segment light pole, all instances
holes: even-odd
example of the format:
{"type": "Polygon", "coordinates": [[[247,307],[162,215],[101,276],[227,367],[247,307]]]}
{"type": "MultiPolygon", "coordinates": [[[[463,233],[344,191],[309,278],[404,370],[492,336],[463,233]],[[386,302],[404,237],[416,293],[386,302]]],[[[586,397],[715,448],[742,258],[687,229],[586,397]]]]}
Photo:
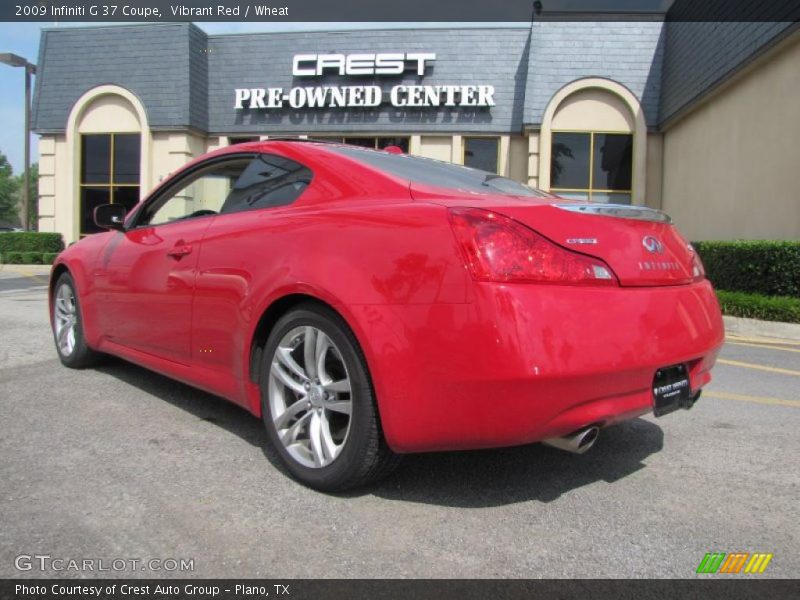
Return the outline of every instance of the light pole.
{"type": "Polygon", "coordinates": [[[24,184],[23,189],[21,217],[23,230],[28,231],[29,200],[30,178],[30,120],[31,98],[31,76],[36,73],[36,65],[28,62],[25,58],[11,53],[0,53],[0,63],[15,67],[23,67],[25,70],[25,102],[24,125],[24,184]]]}

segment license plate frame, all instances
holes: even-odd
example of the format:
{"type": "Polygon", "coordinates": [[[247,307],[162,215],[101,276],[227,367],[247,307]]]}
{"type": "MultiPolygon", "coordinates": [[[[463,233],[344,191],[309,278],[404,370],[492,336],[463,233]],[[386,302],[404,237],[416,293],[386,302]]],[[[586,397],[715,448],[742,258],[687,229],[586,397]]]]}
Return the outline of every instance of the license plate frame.
{"type": "Polygon", "coordinates": [[[692,393],[688,367],[684,364],[678,364],[657,369],[653,379],[652,394],[654,416],[658,417],[663,416],[681,408],[691,405],[692,393]]]}

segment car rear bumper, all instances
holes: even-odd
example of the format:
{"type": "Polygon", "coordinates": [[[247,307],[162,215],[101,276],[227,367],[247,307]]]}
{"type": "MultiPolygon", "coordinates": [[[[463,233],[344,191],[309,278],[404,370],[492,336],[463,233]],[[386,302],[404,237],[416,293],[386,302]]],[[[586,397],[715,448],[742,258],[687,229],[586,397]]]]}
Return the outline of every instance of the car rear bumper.
{"type": "Polygon", "coordinates": [[[686,363],[693,393],[711,381],[710,371],[725,337],[718,302],[708,281],[682,286],[636,288],[475,284],[468,304],[368,306],[351,307],[374,379],[384,431],[389,445],[399,453],[518,445],[563,435],[590,424],[603,426],[652,411],[652,382],[658,367],[686,363]]]}

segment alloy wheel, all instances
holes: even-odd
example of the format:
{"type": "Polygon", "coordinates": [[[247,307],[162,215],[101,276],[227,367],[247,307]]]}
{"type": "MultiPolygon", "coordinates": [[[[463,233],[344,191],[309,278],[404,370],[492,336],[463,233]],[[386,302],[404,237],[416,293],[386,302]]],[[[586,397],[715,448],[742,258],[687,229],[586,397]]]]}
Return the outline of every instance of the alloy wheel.
{"type": "Polygon", "coordinates": [[[55,296],[54,309],[54,320],[56,341],[59,351],[63,356],[68,357],[72,354],[75,348],[76,339],[77,311],[74,293],[70,285],[65,283],[60,285],[55,296]]]}
{"type": "Polygon", "coordinates": [[[327,334],[314,326],[303,326],[294,328],[285,334],[276,348],[271,361],[268,391],[270,415],[281,443],[292,458],[304,467],[317,468],[328,466],[340,455],[349,435],[353,407],[351,382],[342,354],[327,334]]]}

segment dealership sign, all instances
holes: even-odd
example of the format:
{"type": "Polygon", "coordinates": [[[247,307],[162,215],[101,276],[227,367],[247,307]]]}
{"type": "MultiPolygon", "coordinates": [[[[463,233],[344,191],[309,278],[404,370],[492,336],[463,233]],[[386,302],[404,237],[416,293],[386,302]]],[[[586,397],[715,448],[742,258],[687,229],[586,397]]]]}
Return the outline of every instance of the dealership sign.
{"type": "MultiPolygon", "coordinates": [[[[263,88],[235,88],[235,109],[244,109],[315,108],[377,107],[388,101],[394,107],[494,107],[494,87],[490,85],[412,85],[400,84],[393,86],[386,94],[381,86],[373,85],[319,86],[297,86],[287,89],[281,87],[263,88]]],[[[435,53],[416,53],[300,54],[293,56],[292,73],[294,77],[318,77],[334,74],[344,76],[399,76],[412,69],[420,77],[425,75],[426,67],[436,59],[435,53]]]]}

